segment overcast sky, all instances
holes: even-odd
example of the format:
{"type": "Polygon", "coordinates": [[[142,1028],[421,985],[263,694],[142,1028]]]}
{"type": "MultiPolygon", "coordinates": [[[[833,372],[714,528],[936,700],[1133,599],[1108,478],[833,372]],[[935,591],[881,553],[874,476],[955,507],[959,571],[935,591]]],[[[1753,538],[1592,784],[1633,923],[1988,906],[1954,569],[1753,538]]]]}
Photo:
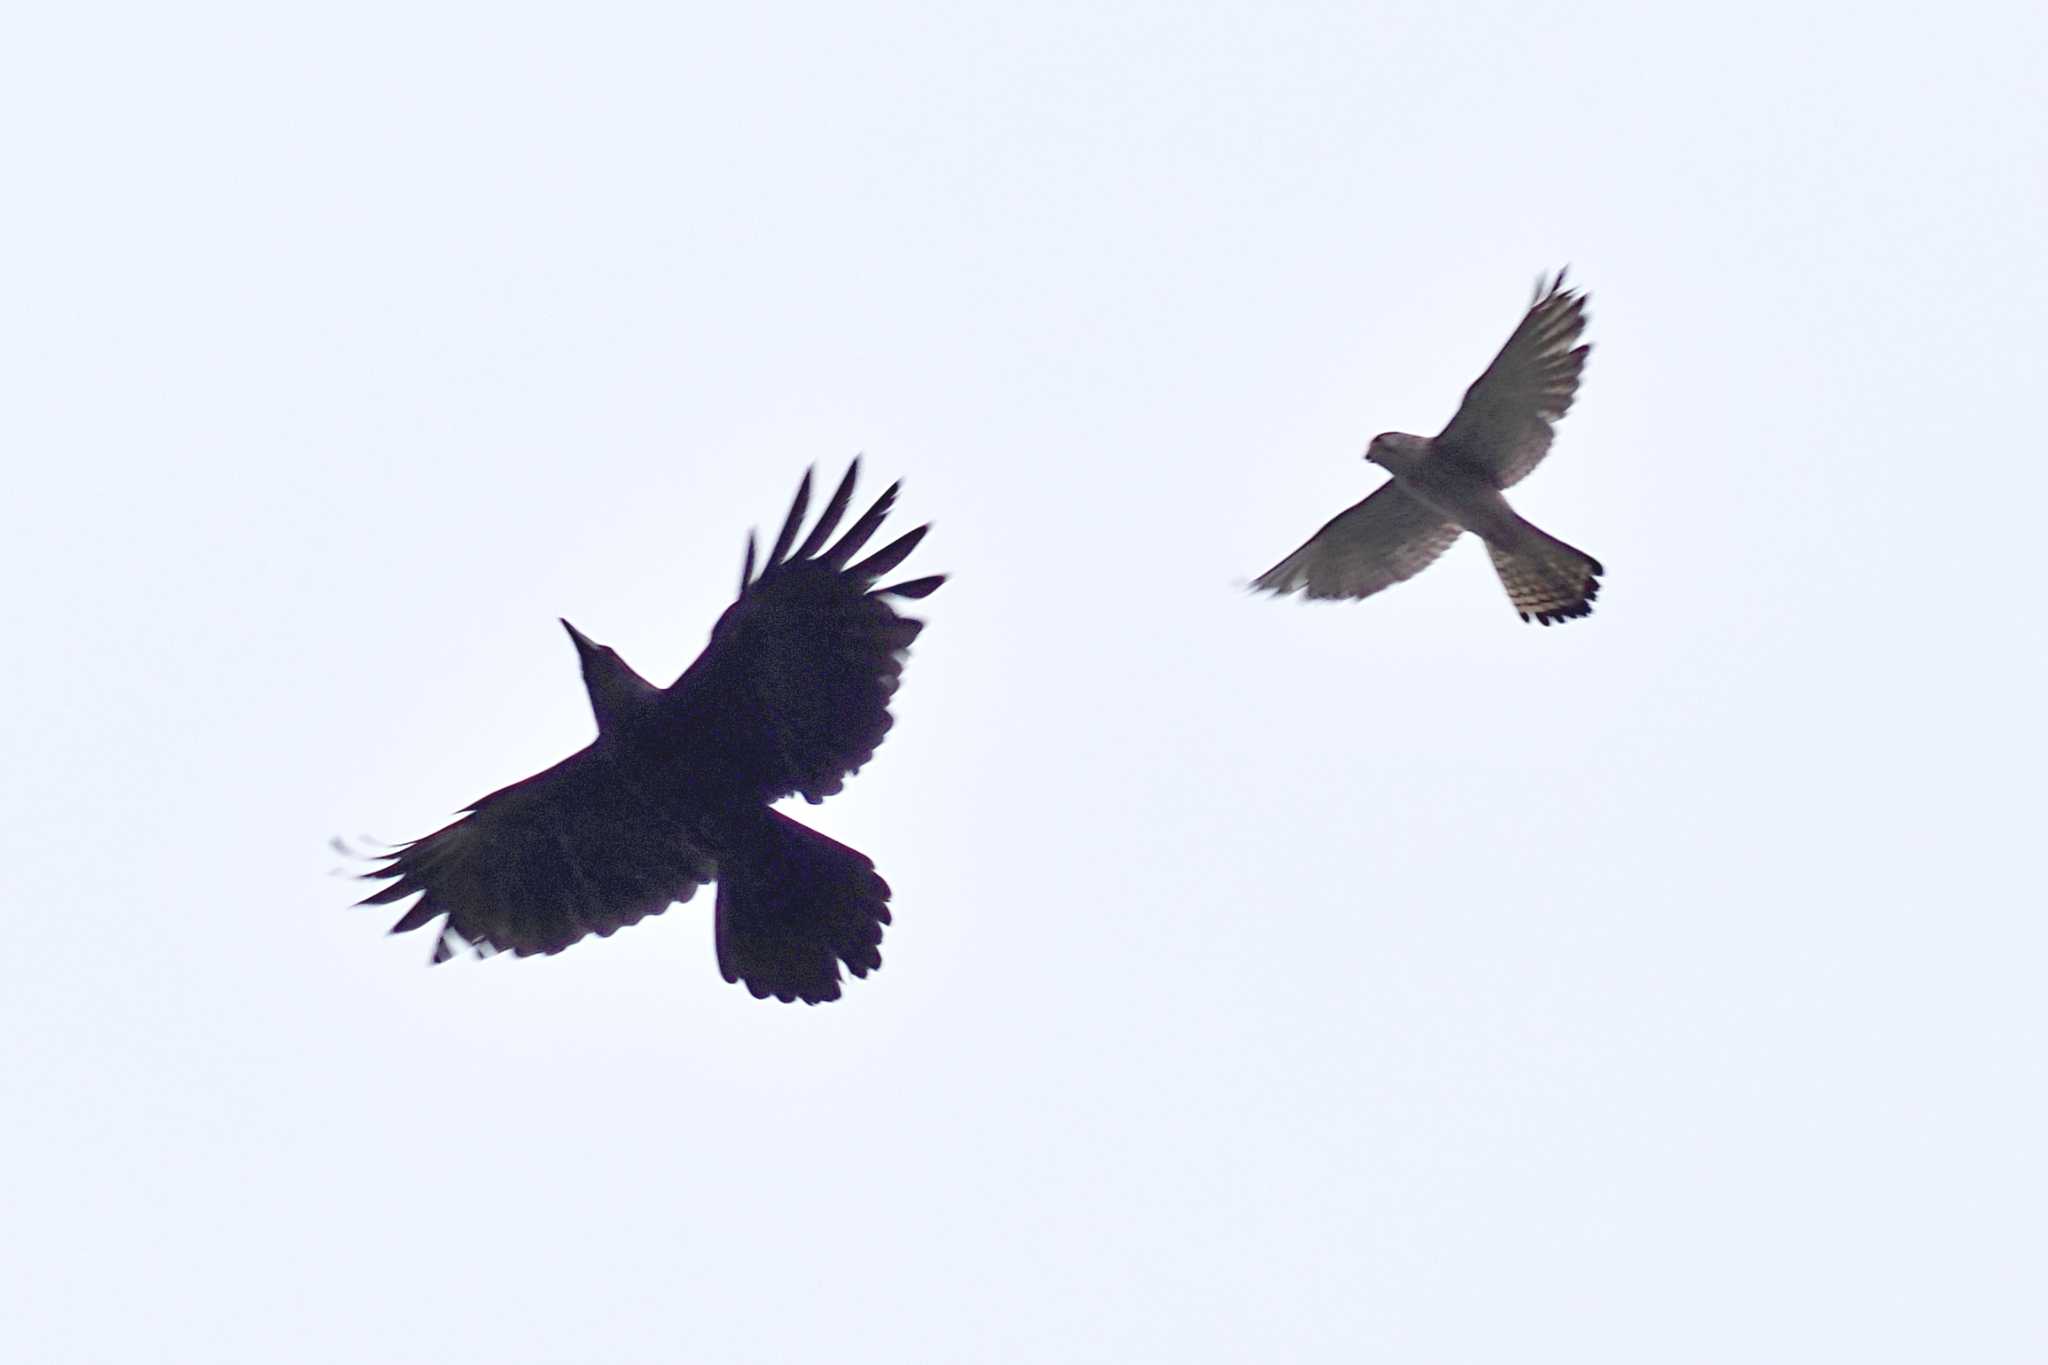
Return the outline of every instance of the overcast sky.
{"type": "Polygon", "coordinates": [[[2048,22],[2037,5],[1560,6],[1422,3],[656,6],[44,7],[0,45],[7,199],[0,337],[6,748],[0,1332],[24,1362],[2028,1361],[2048,1357],[2044,1280],[2041,589],[2048,22]],[[870,854],[896,890],[884,970],[818,1009],[757,1001],[718,978],[706,899],[554,959],[424,966],[430,943],[334,877],[330,835],[406,838],[585,743],[593,729],[562,615],[665,683],[693,657],[734,589],[747,528],[777,524],[806,465],[833,476],[856,451],[933,530],[907,571],[946,572],[877,760],[807,821],[870,854]],[[1470,538],[1425,576],[1358,605],[1254,599],[1242,586],[1383,477],[1359,456],[1376,431],[1435,432],[1515,323],[1538,273],[1569,262],[1592,299],[1581,400],[1516,505],[1609,567],[1596,614],[1549,630],[1519,623],[1470,538]]]}

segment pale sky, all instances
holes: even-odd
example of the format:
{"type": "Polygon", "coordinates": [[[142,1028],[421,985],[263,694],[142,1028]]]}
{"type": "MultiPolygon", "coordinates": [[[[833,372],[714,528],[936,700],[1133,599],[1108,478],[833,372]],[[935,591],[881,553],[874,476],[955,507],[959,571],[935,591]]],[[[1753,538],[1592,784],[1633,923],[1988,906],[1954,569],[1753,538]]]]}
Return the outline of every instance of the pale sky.
{"type": "Polygon", "coordinates": [[[0,1338],[24,1362],[449,1362],[2034,1362],[2048,1357],[2040,787],[2045,646],[2033,534],[2042,504],[2048,21],[2038,6],[1037,5],[45,7],[0,43],[6,603],[5,963],[0,1338]],[[896,890],[883,970],[818,1009],[757,1001],[718,978],[707,898],[555,959],[424,966],[431,941],[351,902],[329,836],[409,837],[583,744],[593,730],[562,615],[665,683],[695,654],[734,588],[747,529],[777,524],[806,465],[834,476],[855,451],[933,530],[910,569],[946,572],[877,760],[807,821],[870,854],[896,890]],[[1596,614],[1546,631],[1517,621],[1473,540],[1416,581],[1341,607],[1249,597],[1242,586],[1384,477],[1359,456],[1376,431],[1435,432],[1514,324],[1538,273],[1566,264],[1592,297],[1586,385],[1516,506],[1608,566],[1596,614]]]}

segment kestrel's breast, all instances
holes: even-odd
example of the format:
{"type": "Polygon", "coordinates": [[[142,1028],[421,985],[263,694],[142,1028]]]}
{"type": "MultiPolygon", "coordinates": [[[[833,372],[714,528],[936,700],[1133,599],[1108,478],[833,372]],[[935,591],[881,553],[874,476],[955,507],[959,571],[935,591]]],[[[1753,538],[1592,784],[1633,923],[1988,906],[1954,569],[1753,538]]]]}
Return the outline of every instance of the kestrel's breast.
{"type": "Polygon", "coordinates": [[[1452,522],[1493,542],[1513,542],[1521,522],[1502,496],[1484,475],[1447,460],[1439,459],[1423,465],[1413,472],[1394,476],[1405,492],[1452,522]]]}

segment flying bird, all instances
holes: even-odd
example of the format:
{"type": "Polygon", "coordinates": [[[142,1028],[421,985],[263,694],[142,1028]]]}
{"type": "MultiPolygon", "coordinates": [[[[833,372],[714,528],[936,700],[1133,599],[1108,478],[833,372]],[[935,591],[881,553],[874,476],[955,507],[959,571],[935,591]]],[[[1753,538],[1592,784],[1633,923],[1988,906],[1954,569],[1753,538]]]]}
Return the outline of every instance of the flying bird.
{"type": "Polygon", "coordinates": [[[922,622],[899,614],[892,599],[923,599],[945,580],[935,575],[875,586],[908,557],[930,528],[920,525],[857,563],[852,561],[881,527],[901,487],[893,484],[836,542],[826,545],[850,505],[859,465],[856,458],[809,533],[798,543],[812,488],[807,471],[775,543],[756,573],[756,540],[749,533],[738,598],[720,617],[704,650],[671,686],[658,687],[567,622],[599,733],[593,743],[544,771],[483,797],[449,826],[384,854],[365,878],[391,881],[359,904],[391,904],[419,894],[391,932],[416,930],[445,915],[432,956],[438,964],[466,944],[481,954],[554,954],[592,934],[605,936],[692,897],[699,886],[716,880],[715,945],[721,973],[759,998],[816,1003],[840,997],[842,963],[858,978],[878,968],[891,891],[868,858],[771,808],[790,794],[819,803],[871,758],[891,726],[890,702],[922,622]]]}
{"type": "Polygon", "coordinates": [[[1565,289],[1563,270],[1553,280],[1539,280],[1531,306],[1491,365],[1467,390],[1458,412],[1435,438],[1388,432],[1374,437],[1364,456],[1393,475],[1388,483],[1323,526],[1310,540],[1252,583],[1252,588],[1282,595],[1304,590],[1310,599],[1361,599],[1421,573],[1468,530],[1482,537],[1512,604],[1523,620],[1549,624],[1590,614],[1605,570],[1598,560],[1522,519],[1501,495],[1539,465],[1553,443],[1553,424],[1571,408],[1590,346],[1578,343],[1586,322],[1584,293],[1565,289]]]}

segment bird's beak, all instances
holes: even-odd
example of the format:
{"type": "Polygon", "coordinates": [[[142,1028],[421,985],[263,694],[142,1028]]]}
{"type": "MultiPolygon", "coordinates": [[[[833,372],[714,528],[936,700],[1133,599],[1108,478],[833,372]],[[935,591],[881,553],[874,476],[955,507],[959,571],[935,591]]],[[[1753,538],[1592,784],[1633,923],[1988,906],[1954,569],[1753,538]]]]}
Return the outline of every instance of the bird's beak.
{"type": "Polygon", "coordinates": [[[557,618],[571,638],[580,655],[587,654],[593,651],[596,647],[592,641],[564,618],[557,618]]]}

